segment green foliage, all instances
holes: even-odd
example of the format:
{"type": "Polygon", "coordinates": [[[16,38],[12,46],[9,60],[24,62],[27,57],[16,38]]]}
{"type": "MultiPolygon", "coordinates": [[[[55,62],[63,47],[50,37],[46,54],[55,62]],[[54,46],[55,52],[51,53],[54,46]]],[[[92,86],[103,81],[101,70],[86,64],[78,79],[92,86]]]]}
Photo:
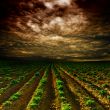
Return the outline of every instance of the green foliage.
{"type": "Polygon", "coordinates": [[[41,99],[41,96],[35,96],[33,100],[33,102],[37,104],[38,105],[41,99]]]}
{"type": "Polygon", "coordinates": [[[105,88],[109,87],[108,84],[103,84],[101,85],[104,89],[105,88]]]}
{"type": "Polygon", "coordinates": [[[57,85],[57,88],[61,91],[63,91],[63,85],[57,85]]]}
{"type": "Polygon", "coordinates": [[[95,105],[95,101],[92,99],[87,99],[85,103],[87,106],[94,106],[95,105]]]}
{"type": "Polygon", "coordinates": [[[110,100],[110,95],[108,95],[107,98],[108,99],[110,100]]]}
{"type": "Polygon", "coordinates": [[[63,81],[59,79],[57,79],[56,82],[58,90],[63,91],[63,81]]]}
{"type": "Polygon", "coordinates": [[[64,95],[64,91],[59,91],[60,98],[61,97],[65,96],[64,95]]]}
{"type": "Polygon", "coordinates": [[[71,108],[70,104],[66,103],[63,103],[62,106],[62,110],[71,110],[71,108]]]}
{"type": "Polygon", "coordinates": [[[36,72],[35,75],[35,76],[39,77],[37,76],[40,76],[40,72],[36,72]]]}
{"type": "Polygon", "coordinates": [[[59,71],[61,70],[57,70],[55,67],[54,72],[57,78],[56,80],[56,84],[58,91],[61,101],[62,105],[61,106],[61,110],[71,110],[72,109],[69,103],[68,104],[64,93],[64,84],[63,86],[64,83],[61,79],[60,74],[59,76],[59,71]]]}
{"type": "Polygon", "coordinates": [[[103,96],[107,94],[107,90],[101,90],[99,91],[100,95],[102,95],[103,96]]]}
{"type": "Polygon", "coordinates": [[[33,103],[30,104],[30,108],[33,109],[35,109],[37,105],[34,101],[33,103]]]}
{"type": "Polygon", "coordinates": [[[39,104],[42,97],[43,91],[42,89],[38,89],[36,94],[33,98],[32,103],[31,101],[30,107],[31,109],[35,109],[38,105],[39,104]]]}
{"type": "Polygon", "coordinates": [[[20,82],[17,80],[12,80],[10,83],[11,86],[18,84],[20,82]]]}
{"type": "Polygon", "coordinates": [[[43,90],[42,89],[38,89],[37,92],[37,96],[42,96],[43,92],[43,90]]]}
{"type": "MultiPolygon", "coordinates": [[[[29,108],[34,109],[36,109],[40,102],[42,98],[43,92],[44,94],[44,89],[47,82],[48,69],[46,69],[45,73],[41,80],[40,81],[37,89],[35,90],[33,98],[30,103],[29,106],[29,108]]],[[[38,74],[37,73],[37,75],[38,75],[38,74]]]]}
{"type": "Polygon", "coordinates": [[[12,101],[16,101],[14,100],[20,99],[18,98],[22,95],[20,94],[22,93],[18,92],[16,93],[10,97],[11,102],[12,101]]]}
{"type": "Polygon", "coordinates": [[[46,85],[44,84],[48,81],[46,80],[48,79],[44,78],[40,80],[42,81],[40,82],[42,85],[46,85]]]}
{"type": "Polygon", "coordinates": [[[66,99],[64,96],[60,96],[60,97],[63,103],[64,101],[65,103],[66,99]]]}
{"type": "Polygon", "coordinates": [[[58,79],[56,82],[57,82],[57,85],[62,85],[63,83],[63,81],[58,79]]]}
{"type": "Polygon", "coordinates": [[[0,94],[4,92],[5,90],[5,88],[1,88],[0,90],[0,94]]]}
{"type": "Polygon", "coordinates": [[[9,106],[13,103],[10,101],[5,101],[3,104],[3,106],[9,106]]]}

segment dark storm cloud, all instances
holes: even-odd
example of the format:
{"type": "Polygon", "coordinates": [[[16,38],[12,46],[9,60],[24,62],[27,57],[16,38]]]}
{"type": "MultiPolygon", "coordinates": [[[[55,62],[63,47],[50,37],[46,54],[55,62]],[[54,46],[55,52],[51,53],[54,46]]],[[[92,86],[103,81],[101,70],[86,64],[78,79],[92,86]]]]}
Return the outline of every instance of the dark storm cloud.
{"type": "MultiPolygon", "coordinates": [[[[46,1],[40,0],[26,2],[21,0],[21,1],[14,2],[10,0],[10,2],[7,2],[7,6],[9,7],[4,11],[11,14],[7,14],[0,18],[0,55],[2,56],[13,57],[33,57],[40,58],[38,57],[44,58],[63,59],[68,60],[77,61],[104,60],[110,60],[110,25],[110,15],[108,10],[109,4],[108,0],[105,2],[102,0],[97,0],[97,3],[95,0],[91,2],[79,0],[76,2],[73,0],[62,0],[46,1]],[[9,12],[7,9],[10,9],[9,12]],[[107,6],[106,4],[107,1],[107,6]],[[100,5],[97,4],[99,3],[100,5]],[[16,10],[15,8],[16,5],[16,10]]],[[[0,9],[4,7],[6,2],[2,2],[3,5],[0,9]]]]}
{"type": "Polygon", "coordinates": [[[65,37],[58,37],[56,40],[56,37],[51,38],[53,37],[46,38],[46,37],[42,39],[39,38],[34,40],[35,41],[26,41],[22,39],[19,39],[15,37],[15,39],[10,39],[9,41],[9,37],[7,40],[1,39],[0,50],[1,48],[1,55],[11,56],[22,57],[36,57],[40,56],[43,58],[63,59],[68,60],[103,60],[107,58],[107,60],[109,60],[110,54],[110,37],[106,35],[107,36],[100,36],[100,39],[99,36],[90,36],[92,35],[85,36],[79,35],[81,36],[65,37]]]}

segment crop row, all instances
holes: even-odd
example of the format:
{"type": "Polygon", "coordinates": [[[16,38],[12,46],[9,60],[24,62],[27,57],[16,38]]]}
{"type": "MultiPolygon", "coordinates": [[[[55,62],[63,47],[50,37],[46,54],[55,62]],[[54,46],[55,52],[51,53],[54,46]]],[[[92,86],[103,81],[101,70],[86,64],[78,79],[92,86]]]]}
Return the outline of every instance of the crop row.
{"type": "Polygon", "coordinates": [[[106,93],[108,92],[95,85],[89,81],[88,82],[87,77],[85,80],[82,76],[81,78],[81,73],[79,77],[77,74],[71,75],[73,74],[69,74],[69,72],[68,72],[63,69],[63,72],[64,70],[65,74],[68,74],[72,79],[76,81],[85,89],[90,93],[91,93],[94,98],[99,101],[99,103],[105,107],[107,110],[110,106],[109,102],[110,102],[108,98],[106,97],[109,97],[109,94],[106,93]]]}
{"type": "Polygon", "coordinates": [[[64,83],[60,76],[59,72],[54,66],[53,68],[53,73],[55,74],[56,78],[56,87],[58,91],[59,96],[61,103],[61,110],[72,110],[71,106],[67,100],[65,96],[64,85],[64,83]]]}
{"type": "Polygon", "coordinates": [[[49,66],[45,71],[45,72],[41,80],[40,81],[38,86],[33,94],[32,98],[28,104],[26,110],[33,110],[37,108],[38,107],[44,93],[44,90],[47,82],[47,78],[49,73],[49,66]]]}

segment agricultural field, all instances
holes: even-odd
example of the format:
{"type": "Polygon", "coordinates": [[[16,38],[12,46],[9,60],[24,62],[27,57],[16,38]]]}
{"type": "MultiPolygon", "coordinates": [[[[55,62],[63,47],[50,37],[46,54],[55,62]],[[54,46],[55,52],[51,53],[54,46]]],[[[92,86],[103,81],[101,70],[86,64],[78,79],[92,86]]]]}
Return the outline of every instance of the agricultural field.
{"type": "Polygon", "coordinates": [[[54,62],[32,61],[13,61],[1,60],[0,63],[0,110],[110,110],[110,62],[54,62]]]}

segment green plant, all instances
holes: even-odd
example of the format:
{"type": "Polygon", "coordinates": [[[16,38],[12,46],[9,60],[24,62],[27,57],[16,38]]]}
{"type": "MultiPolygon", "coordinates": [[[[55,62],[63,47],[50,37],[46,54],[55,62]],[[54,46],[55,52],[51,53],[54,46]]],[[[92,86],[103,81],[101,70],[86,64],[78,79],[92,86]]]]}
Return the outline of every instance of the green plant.
{"type": "Polygon", "coordinates": [[[68,105],[64,92],[64,88],[63,81],[59,78],[61,78],[59,74],[59,71],[61,70],[54,69],[55,74],[57,78],[56,83],[56,84],[58,91],[61,101],[62,106],[61,104],[61,110],[71,110],[71,107],[69,103],[68,105]]]}
{"type": "Polygon", "coordinates": [[[42,89],[38,89],[37,92],[37,96],[42,96],[43,92],[43,90],[42,89]]]}
{"type": "Polygon", "coordinates": [[[37,106],[39,102],[40,102],[41,98],[41,96],[35,96],[33,100],[34,104],[35,102],[37,106]]]}
{"type": "Polygon", "coordinates": [[[59,91],[60,98],[61,97],[65,96],[64,95],[64,91],[59,91]]]}
{"type": "Polygon", "coordinates": [[[37,105],[37,104],[33,102],[33,103],[30,104],[30,108],[33,109],[35,109],[37,105]]]}
{"type": "Polygon", "coordinates": [[[62,85],[63,83],[64,82],[58,79],[56,82],[57,82],[57,85],[62,85]]]}
{"type": "Polygon", "coordinates": [[[71,110],[71,108],[70,104],[66,103],[63,103],[62,105],[62,109],[60,110],[71,110]]]}
{"type": "Polygon", "coordinates": [[[46,85],[44,84],[48,81],[46,80],[48,79],[44,78],[40,80],[42,81],[40,82],[42,85],[46,85]]]}
{"type": "Polygon", "coordinates": [[[20,81],[16,80],[12,80],[10,83],[11,86],[15,85],[20,81]]]}
{"type": "Polygon", "coordinates": [[[100,90],[99,92],[101,96],[102,94],[102,96],[107,94],[107,90],[100,90]]]}
{"type": "Polygon", "coordinates": [[[3,104],[3,106],[9,106],[13,103],[10,101],[5,101],[3,104]]]}
{"type": "Polygon", "coordinates": [[[14,101],[18,99],[21,95],[21,94],[22,93],[18,92],[16,93],[10,97],[10,100],[14,101]]]}
{"type": "Polygon", "coordinates": [[[63,89],[63,85],[57,85],[58,89],[62,91],[63,89]]]}
{"type": "Polygon", "coordinates": [[[35,76],[39,76],[40,74],[40,72],[36,72],[35,75],[35,76]]]}
{"type": "Polygon", "coordinates": [[[0,94],[4,92],[5,90],[5,88],[1,88],[0,90],[0,94]]]}
{"type": "Polygon", "coordinates": [[[37,108],[37,107],[39,104],[42,98],[43,92],[44,94],[44,89],[47,82],[47,78],[48,72],[47,70],[44,75],[40,81],[40,82],[34,93],[34,95],[32,99],[27,107],[28,108],[34,109],[37,108]]]}
{"type": "Polygon", "coordinates": [[[91,106],[95,105],[95,101],[92,99],[87,99],[85,103],[87,106],[91,106]]]}
{"type": "Polygon", "coordinates": [[[63,96],[60,97],[63,103],[64,102],[66,101],[66,98],[63,96]]]}
{"type": "Polygon", "coordinates": [[[108,86],[108,84],[103,84],[101,85],[103,88],[107,88],[108,86]]]}
{"type": "Polygon", "coordinates": [[[110,95],[108,95],[107,98],[108,99],[110,100],[110,95]]]}

